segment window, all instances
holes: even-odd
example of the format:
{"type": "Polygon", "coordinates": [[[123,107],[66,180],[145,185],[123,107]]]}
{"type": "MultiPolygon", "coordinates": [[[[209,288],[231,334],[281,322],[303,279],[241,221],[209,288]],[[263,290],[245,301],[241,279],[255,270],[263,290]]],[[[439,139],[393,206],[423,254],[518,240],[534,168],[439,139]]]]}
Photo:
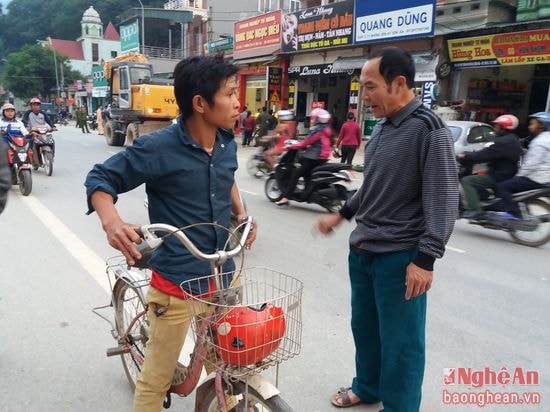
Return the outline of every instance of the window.
{"type": "Polygon", "coordinates": [[[92,43],[92,61],[95,62],[99,61],[99,48],[97,43],[92,43]]]}
{"type": "Polygon", "coordinates": [[[88,35],[89,35],[89,27],[87,26],[85,26],[85,34],[88,35]]]}
{"type": "Polygon", "coordinates": [[[443,10],[437,10],[436,13],[437,16],[439,17],[444,15],[445,13],[445,11],[443,10]]]}
{"type": "Polygon", "coordinates": [[[258,10],[259,12],[263,12],[274,11],[279,9],[279,0],[259,0],[258,6],[258,10]]]}
{"type": "Polygon", "coordinates": [[[462,9],[462,7],[455,7],[454,6],[453,11],[454,14],[461,13],[462,9]]]}
{"type": "Polygon", "coordinates": [[[111,58],[116,58],[118,54],[117,51],[111,51],[110,56],[111,54],[111,58]]]}
{"type": "Polygon", "coordinates": [[[474,3],[476,4],[472,4],[470,8],[472,10],[470,11],[480,10],[480,4],[478,3],[474,3]]]}
{"type": "Polygon", "coordinates": [[[290,0],[289,10],[290,12],[294,12],[300,10],[300,1],[298,0],[290,0]]]}

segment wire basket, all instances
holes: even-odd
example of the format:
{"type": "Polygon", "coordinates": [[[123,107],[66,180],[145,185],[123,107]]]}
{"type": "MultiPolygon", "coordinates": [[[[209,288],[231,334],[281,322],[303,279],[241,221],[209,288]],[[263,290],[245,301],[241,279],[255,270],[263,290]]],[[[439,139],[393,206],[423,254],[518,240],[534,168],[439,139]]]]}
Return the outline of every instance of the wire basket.
{"type": "Polygon", "coordinates": [[[194,301],[192,306],[195,321],[191,323],[196,344],[205,346],[206,350],[198,354],[202,359],[207,369],[213,370],[222,364],[228,376],[239,377],[254,374],[298,355],[300,351],[302,329],[301,306],[303,283],[296,278],[265,268],[250,268],[235,272],[207,276],[184,282],[181,286],[186,298],[194,301]],[[223,289],[217,289],[216,284],[222,285],[223,289]]]}

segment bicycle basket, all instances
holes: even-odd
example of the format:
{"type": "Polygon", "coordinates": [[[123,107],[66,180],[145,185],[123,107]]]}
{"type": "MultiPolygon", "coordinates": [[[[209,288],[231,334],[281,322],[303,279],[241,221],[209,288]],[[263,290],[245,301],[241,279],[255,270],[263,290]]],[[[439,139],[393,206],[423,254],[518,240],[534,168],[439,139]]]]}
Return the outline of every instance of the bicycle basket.
{"type": "Polygon", "coordinates": [[[182,283],[182,289],[187,298],[202,303],[198,305],[191,305],[194,311],[195,321],[192,326],[196,342],[208,347],[202,361],[213,367],[224,364],[227,373],[233,376],[241,376],[258,372],[289,359],[300,353],[302,328],[301,311],[302,282],[293,277],[265,268],[249,268],[238,272],[207,276],[182,283]],[[230,286],[217,292],[212,292],[217,277],[220,284],[230,286]],[[209,290],[204,290],[206,283],[209,290]]]}

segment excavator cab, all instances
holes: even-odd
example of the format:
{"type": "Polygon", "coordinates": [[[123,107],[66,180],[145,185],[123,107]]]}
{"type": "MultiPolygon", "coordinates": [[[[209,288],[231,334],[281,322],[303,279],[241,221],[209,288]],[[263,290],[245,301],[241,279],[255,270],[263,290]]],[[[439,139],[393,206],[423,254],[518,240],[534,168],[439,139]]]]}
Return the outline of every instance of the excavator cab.
{"type": "Polygon", "coordinates": [[[149,84],[153,74],[152,67],[150,64],[125,62],[114,65],[111,67],[112,71],[111,75],[112,79],[112,87],[111,91],[112,101],[113,108],[133,110],[132,99],[132,85],[149,84]]]}

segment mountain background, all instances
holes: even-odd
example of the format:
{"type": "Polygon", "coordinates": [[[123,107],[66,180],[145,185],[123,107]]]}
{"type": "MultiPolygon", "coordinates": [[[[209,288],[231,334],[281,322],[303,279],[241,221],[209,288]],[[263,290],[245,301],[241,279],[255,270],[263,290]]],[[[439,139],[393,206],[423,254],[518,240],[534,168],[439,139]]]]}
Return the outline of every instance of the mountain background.
{"type": "MultiPolygon", "coordinates": [[[[100,15],[104,28],[111,20],[117,29],[120,22],[119,15],[128,8],[140,7],[138,0],[0,0],[1,11],[0,18],[0,61],[6,58],[9,53],[17,51],[25,45],[34,45],[39,40],[43,40],[49,37],[71,40],[77,39],[81,34],[81,19],[84,11],[93,5],[100,15]]],[[[162,7],[166,0],[142,0],[144,7],[162,7]]],[[[149,45],[155,45],[155,39],[150,39],[149,45]]]]}

